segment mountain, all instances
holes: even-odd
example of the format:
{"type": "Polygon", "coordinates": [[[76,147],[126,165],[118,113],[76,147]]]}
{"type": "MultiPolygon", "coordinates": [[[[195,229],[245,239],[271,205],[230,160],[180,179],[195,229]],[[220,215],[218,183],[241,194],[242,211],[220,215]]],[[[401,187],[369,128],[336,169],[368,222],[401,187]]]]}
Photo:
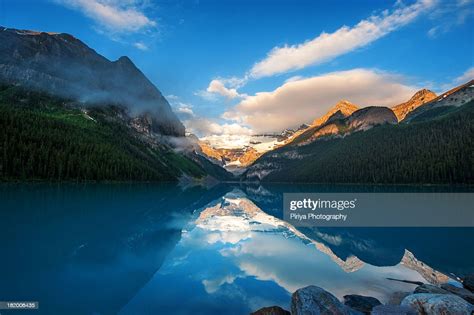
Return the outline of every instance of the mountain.
{"type": "Polygon", "coordinates": [[[392,107],[392,109],[396,116],[398,121],[402,121],[406,116],[410,112],[414,110],[420,106],[426,103],[431,101],[437,97],[435,93],[431,91],[426,89],[422,89],[414,94],[408,101],[397,105],[392,107]]]}
{"type": "Polygon", "coordinates": [[[0,81],[10,84],[17,84],[63,97],[77,100],[88,103],[109,104],[119,104],[130,109],[133,114],[146,113],[152,131],[165,135],[178,136],[184,136],[184,127],[172,111],[170,105],[160,92],[133,63],[129,58],[124,56],[115,61],[110,61],[96,52],[78,39],[68,34],[49,33],[0,27],[0,81]]]}
{"type": "Polygon", "coordinates": [[[340,112],[340,115],[346,117],[350,115],[354,112],[359,109],[358,106],[346,100],[342,100],[339,102],[330,109],[326,114],[321,117],[314,120],[312,124],[313,127],[318,127],[327,122],[327,120],[331,118],[332,116],[338,112],[340,112]]]}
{"type": "Polygon", "coordinates": [[[388,124],[343,136],[322,137],[314,141],[301,144],[293,143],[265,154],[253,163],[242,176],[242,181],[291,182],[392,184],[434,184],[455,184],[474,184],[474,158],[472,151],[474,135],[474,102],[471,102],[440,118],[409,124],[388,124]]]}
{"type": "Polygon", "coordinates": [[[210,162],[185,145],[191,146],[186,138],[171,137],[182,142],[179,148],[163,140],[160,135],[141,133],[130,125],[131,120],[125,108],[110,106],[91,107],[83,108],[73,101],[49,94],[11,85],[0,85],[0,153],[0,180],[29,180],[80,181],[91,180],[102,181],[107,180],[130,181],[175,181],[185,178],[193,178],[197,180],[206,180],[211,177],[221,180],[232,180],[232,175],[220,167],[210,162]]]}
{"type": "Polygon", "coordinates": [[[367,130],[373,127],[378,125],[389,124],[395,124],[398,122],[396,117],[392,110],[386,107],[371,106],[361,109],[354,112],[344,120],[347,129],[352,131],[352,132],[356,131],[367,130]]]}
{"type": "Polygon", "coordinates": [[[203,155],[207,157],[210,161],[222,166],[225,165],[225,157],[221,150],[215,149],[210,145],[207,143],[203,141],[201,141],[196,137],[197,140],[201,151],[203,155]]]}
{"type": "Polygon", "coordinates": [[[281,142],[286,142],[292,138],[296,135],[310,127],[310,125],[303,123],[298,128],[294,129],[286,129],[280,133],[281,134],[277,136],[278,141],[281,142]]]}
{"type": "Polygon", "coordinates": [[[299,142],[304,141],[311,141],[316,138],[325,135],[333,134],[337,134],[339,130],[336,125],[328,123],[340,120],[349,116],[353,113],[358,110],[358,106],[346,100],[342,100],[335,105],[324,115],[314,120],[311,125],[306,125],[306,128],[300,128],[295,132],[293,133],[291,137],[286,140],[284,144],[287,144],[295,141],[299,142]]]}
{"type": "Polygon", "coordinates": [[[260,156],[264,153],[263,152],[259,152],[251,146],[246,146],[243,148],[215,148],[210,144],[205,141],[199,140],[199,144],[202,154],[212,162],[222,166],[226,168],[227,170],[238,173],[244,168],[252,163],[260,156]]]}
{"type": "Polygon", "coordinates": [[[335,105],[323,116],[313,121],[311,125],[303,124],[296,129],[286,129],[279,134],[275,135],[258,135],[254,137],[272,137],[277,139],[263,148],[262,142],[254,141],[247,147],[234,149],[224,149],[214,148],[208,143],[200,142],[203,153],[209,157],[212,161],[219,163],[223,162],[226,168],[237,174],[242,172],[263,154],[266,152],[274,150],[293,142],[310,142],[322,136],[333,135],[339,134],[343,129],[347,132],[354,132],[359,130],[368,129],[375,125],[387,123],[396,123],[397,119],[389,108],[375,107],[360,109],[357,106],[346,100],[342,100],[335,105]],[[344,118],[348,118],[347,120],[343,122],[344,118]]]}
{"type": "Polygon", "coordinates": [[[396,124],[397,120],[394,114],[389,108],[383,107],[368,107],[361,109],[356,109],[357,107],[347,101],[342,101],[329,110],[327,114],[315,120],[311,126],[294,137],[287,143],[301,145],[310,143],[322,137],[341,137],[357,131],[367,130],[375,126],[385,124],[396,124]]]}
{"type": "Polygon", "coordinates": [[[184,137],[184,128],[160,92],[126,56],[112,62],[101,56],[71,35],[17,30],[0,28],[0,129],[0,180],[27,180],[82,181],[86,180],[153,181],[189,181],[230,180],[234,177],[221,167],[210,162],[199,153],[198,146],[191,139],[184,137]]]}
{"type": "Polygon", "coordinates": [[[456,87],[442,94],[412,111],[407,115],[403,121],[405,123],[416,120],[423,119],[427,112],[431,112],[431,115],[435,114],[442,114],[447,110],[453,110],[453,107],[457,107],[462,106],[467,103],[471,101],[474,97],[474,79],[464,84],[456,87]],[[437,111],[433,111],[434,108],[437,111]]]}
{"type": "Polygon", "coordinates": [[[465,84],[448,92],[433,100],[420,106],[406,117],[414,116],[409,121],[405,120],[399,124],[394,112],[385,107],[368,107],[354,111],[350,116],[345,116],[339,111],[332,111],[332,115],[326,114],[321,125],[310,128],[287,144],[275,150],[265,153],[250,166],[240,178],[244,181],[340,183],[474,183],[474,157],[472,153],[474,130],[474,103],[472,95],[472,84],[465,84]]]}
{"type": "Polygon", "coordinates": [[[264,153],[277,148],[287,143],[310,126],[306,124],[302,124],[297,129],[286,129],[278,134],[271,134],[255,135],[250,137],[249,144],[241,148],[223,148],[216,145],[212,145],[210,141],[204,140],[197,140],[202,154],[205,156],[212,162],[225,167],[229,171],[235,174],[240,174],[244,171],[246,167],[250,165],[264,153]]]}

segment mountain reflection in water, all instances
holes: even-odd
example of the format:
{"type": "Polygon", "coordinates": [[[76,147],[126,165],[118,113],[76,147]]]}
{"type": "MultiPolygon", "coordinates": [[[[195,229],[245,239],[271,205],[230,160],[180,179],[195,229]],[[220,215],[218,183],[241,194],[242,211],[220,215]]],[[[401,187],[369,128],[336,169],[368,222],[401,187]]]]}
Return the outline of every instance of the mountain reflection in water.
{"type": "Polygon", "coordinates": [[[209,189],[195,187],[184,190],[172,185],[80,185],[11,184],[0,186],[1,201],[0,246],[6,254],[0,262],[0,296],[7,300],[40,300],[40,314],[190,314],[246,314],[263,306],[278,305],[288,309],[291,293],[301,287],[312,284],[322,287],[340,298],[347,294],[371,295],[385,302],[394,291],[412,291],[415,285],[388,280],[390,278],[431,283],[454,281],[453,273],[461,275],[472,271],[473,254],[466,251],[474,229],[307,229],[298,229],[281,220],[282,192],[303,191],[345,191],[348,187],[312,186],[299,187],[286,185],[262,187],[220,185],[209,189]]]}

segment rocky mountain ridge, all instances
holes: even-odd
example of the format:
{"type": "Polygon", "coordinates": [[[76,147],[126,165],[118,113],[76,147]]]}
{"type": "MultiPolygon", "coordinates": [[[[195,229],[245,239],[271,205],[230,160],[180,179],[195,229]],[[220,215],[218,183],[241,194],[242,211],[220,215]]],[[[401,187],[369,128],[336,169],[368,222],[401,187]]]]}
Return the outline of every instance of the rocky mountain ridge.
{"type": "Polygon", "coordinates": [[[230,180],[234,177],[221,167],[210,162],[198,152],[199,146],[185,136],[185,129],[161,93],[134,64],[129,58],[124,56],[115,61],[109,61],[72,35],[21,30],[0,27],[0,110],[3,116],[0,123],[4,130],[0,147],[5,153],[0,160],[0,179],[24,179],[70,180],[93,180],[186,181],[230,180]]]}
{"type": "Polygon", "coordinates": [[[341,110],[340,105],[342,103],[338,103],[326,114],[314,124],[294,137],[287,145],[304,145],[310,143],[322,137],[342,137],[358,131],[364,131],[378,125],[389,124],[397,124],[397,118],[389,108],[373,106],[355,110],[355,106],[351,106],[349,111],[345,109],[341,110]]]}
{"type": "Polygon", "coordinates": [[[132,62],[128,57],[124,56],[115,61],[110,61],[96,52],[74,36],[62,33],[51,33],[22,30],[0,27],[0,82],[19,85],[62,97],[73,99],[83,103],[95,105],[99,104],[124,106],[130,109],[130,114],[136,117],[144,114],[151,131],[165,135],[184,137],[185,128],[172,111],[168,102],[161,93],[132,62]]]}
{"type": "Polygon", "coordinates": [[[228,168],[233,169],[237,168],[237,173],[239,168],[243,168],[249,165],[254,162],[257,158],[263,154],[263,152],[259,152],[251,146],[247,146],[243,148],[238,148],[234,149],[230,148],[215,148],[210,144],[204,141],[199,140],[198,142],[200,149],[201,153],[213,162],[224,167],[228,168]]]}
{"type": "MultiPolygon", "coordinates": [[[[461,142],[469,142],[470,136],[469,122],[471,118],[473,94],[473,85],[471,81],[439,96],[417,107],[411,112],[406,112],[406,118],[399,123],[396,114],[388,107],[366,107],[355,111],[346,117],[339,111],[332,110],[324,116],[324,123],[318,126],[311,126],[288,143],[263,155],[247,168],[242,177],[243,181],[280,181],[325,182],[329,180],[339,182],[377,182],[381,180],[397,182],[402,179],[390,178],[387,170],[396,164],[405,169],[404,182],[413,181],[417,182],[422,180],[420,175],[406,175],[417,170],[411,163],[422,163],[414,160],[415,152],[419,155],[418,159],[433,160],[425,163],[439,163],[439,173],[429,175],[430,179],[422,179],[436,181],[444,180],[471,181],[472,166],[465,149],[471,146],[467,143],[461,146],[461,142]],[[448,179],[448,167],[445,161],[451,153],[456,157],[458,172],[463,173],[464,179],[448,179]],[[405,125],[410,125],[410,128],[401,128],[405,125]],[[388,158],[391,162],[381,162],[388,158]],[[435,137],[435,133],[444,135],[435,137]],[[402,158],[402,154],[410,158],[402,158]],[[392,139],[390,144],[387,139],[392,139]],[[443,151],[437,148],[443,147],[443,151]],[[347,167],[351,168],[349,173],[347,167]],[[369,168],[373,170],[368,173],[369,168]]],[[[411,98],[411,105],[404,109],[415,106],[413,101],[432,97],[431,93],[422,90],[411,98]]],[[[401,169],[393,169],[391,174],[398,174],[401,169]]],[[[427,176],[428,172],[424,172],[423,178],[427,176]]]]}
{"type": "Polygon", "coordinates": [[[433,109],[438,108],[460,107],[469,102],[474,98],[474,80],[470,80],[470,81],[466,83],[456,87],[448,91],[443,93],[437,97],[428,102],[427,102],[416,108],[407,114],[403,122],[407,123],[413,120],[427,112],[433,109]]]}
{"type": "MultiPolygon", "coordinates": [[[[423,89],[416,92],[408,101],[394,106],[390,108],[378,106],[366,107],[361,109],[356,105],[347,100],[341,100],[328,110],[328,112],[322,116],[313,120],[310,125],[302,124],[298,129],[286,129],[277,137],[278,143],[260,152],[248,148],[226,149],[216,149],[209,143],[202,145],[204,154],[215,161],[219,161],[224,164],[229,163],[235,164],[241,170],[249,166],[263,154],[269,151],[275,150],[291,143],[299,145],[304,145],[312,142],[322,137],[342,137],[353,133],[354,132],[367,130],[375,126],[387,124],[396,124],[402,120],[413,111],[423,105],[428,104],[437,98],[435,93],[427,89],[423,89]]],[[[446,96],[453,92],[447,92],[446,96]]]]}
{"type": "Polygon", "coordinates": [[[378,125],[391,124],[395,124],[398,122],[396,117],[394,113],[389,108],[383,107],[374,106],[363,108],[352,113],[345,121],[348,128],[350,130],[353,132],[358,131],[362,131],[367,130],[373,127],[378,125]]]}
{"type": "Polygon", "coordinates": [[[402,121],[406,116],[408,114],[420,106],[435,99],[437,96],[435,93],[427,89],[422,89],[414,94],[409,100],[403,103],[396,105],[391,108],[397,117],[398,121],[402,121]]]}
{"type": "Polygon", "coordinates": [[[358,110],[359,108],[358,106],[346,100],[341,100],[335,105],[324,115],[314,120],[312,124],[310,125],[313,127],[318,127],[324,124],[325,123],[339,111],[340,115],[346,117],[350,115],[354,112],[358,110]]]}

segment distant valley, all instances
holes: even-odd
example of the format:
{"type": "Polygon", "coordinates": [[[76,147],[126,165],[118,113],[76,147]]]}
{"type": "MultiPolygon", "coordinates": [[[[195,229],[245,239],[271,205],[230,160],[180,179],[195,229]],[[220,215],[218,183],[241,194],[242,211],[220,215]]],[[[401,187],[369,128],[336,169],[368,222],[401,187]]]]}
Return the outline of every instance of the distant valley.
{"type": "Polygon", "coordinates": [[[202,151],[202,153],[215,163],[221,165],[235,174],[239,174],[243,172],[247,166],[251,165],[256,160],[264,153],[272,150],[284,145],[309,127],[307,124],[302,124],[298,129],[287,129],[278,134],[267,134],[251,136],[248,144],[238,148],[232,147],[215,145],[210,141],[206,139],[197,139],[199,145],[202,151]]]}

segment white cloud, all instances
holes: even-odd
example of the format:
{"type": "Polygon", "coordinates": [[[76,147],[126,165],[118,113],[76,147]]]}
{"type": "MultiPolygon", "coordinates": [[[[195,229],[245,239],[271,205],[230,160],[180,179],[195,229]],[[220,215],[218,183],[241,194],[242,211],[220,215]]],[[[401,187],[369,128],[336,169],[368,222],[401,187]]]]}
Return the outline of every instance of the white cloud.
{"type": "Polygon", "coordinates": [[[469,69],[464,72],[461,76],[458,77],[453,81],[457,84],[463,84],[469,82],[469,81],[474,79],[474,67],[470,67],[469,69]]]}
{"type": "MultiPolygon", "coordinates": [[[[194,115],[183,119],[183,123],[186,127],[186,131],[191,133],[200,138],[200,139],[209,143],[216,148],[227,148],[225,149],[242,148],[250,143],[252,133],[254,132],[250,129],[237,123],[228,123],[220,124],[211,119],[210,119],[194,115]]],[[[184,115],[182,114],[178,116],[184,115]]]]}
{"type": "Polygon", "coordinates": [[[197,91],[193,94],[200,97],[207,101],[214,102],[218,100],[218,96],[216,94],[209,92],[205,90],[201,90],[197,91]]]}
{"type": "Polygon", "coordinates": [[[211,81],[206,91],[210,93],[213,93],[218,94],[225,97],[229,99],[233,99],[240,96],[239,95],[239,94],[235,88],[227,88],[222,81],[216,79],[211,81]]]}
{"type": "Polygon", "coordinates": [[[219,124],[216,122],[209,119],[200,117],[196,117],[195,119],[190,119],[183,122],[186,127],[187,131],[188,131],[201,137],[203,136],[218,135],[248,135],[252,134],[252,130],[239,124],[235,123],[231,123],[219,124]]]}
{"type": "Polygon", "coordinates": [[[435,26],[431,28],[430,28],[428,32],[427,33],[429,37],[434,38],[438,35],[440,29],[439,26],[435,26]]]}
{"type": "Polygon", "coordinates": [[[133,44],[134,47],[138,49],[144,51],[146,51],[150,48],[147,45],[141,42],[137,42],[133,44]]]}
{"type": "Polygon", "coordinates": [[[156,26],[156,22],[150,19],[144,12],[144,1],[132,0],[56,0],[56,2],[63,5],[79,11],[93,20],[105,31],[115,33],[130,33],[142,31],[156,26]]]}
{"type": "Polygon", "coordinates": [[[191,106],[187,104],[181,103],[179,107],[178,107],[176,111],[179,113],[187,114],[193,116],[194,116],[194,113],[191,106]]]}
{"type": "Polygon", "coordinates": [[[439,95],[447,91],[452,89],[457,86],[467,83],[471,80],[474,80],[474,67],[469,67],[465,72],[454,78],[452,78],[442,83],[436,84],[437,83],[432,83],[433,88],[431,89],[436,90],[439,95]]]}
{"type": "Polygon", "coordinates": [[[169,95],[167,96],[166,96],[173,110],[176,114],[181,120],[185,120],[194,119],[196,115],[195,115],[192,104],[182,102],[178,96],[173,95],[169,95]]]}
{"type": "Polygon", "coordinates": [[[231,78],[221,78],[213,79],[205,91],[199,91],[194,94],[197,95],[207,100],[213,101],[217,100],[217,95],[223,96],[228,99],[244,98],[248,95],[238,93],[237,89],[245,84],[248,78],[241,78],[233,77],[231,78]]]}
{"type": "Polygon", "coordinates": [[[170,101],[174,101],[179,99],[179,97],[175,95],[171,94],[170,94],[166,96],[166,100],[167,99],[170,101]]]}
{"type": "Polygon", "coordinates": [[[250,141],[251,141],[252,137],[248,135],[242,135],[239,134],[235,135],[211,135],[199,138],[203,141],[210,143],[214,148],[227,149],[241,149],[249,145],[250,141]]]}
{"type": "Polygon", "coordinates": [[[433,6],[435,0],[419,0],[413,4],[408,6],[397,4],[395,9],[391,13],[387,10],[383,11],[380,15],[374,15],[366,19],[361,21],[353,27],[344,26],[333,33],[323,33],[313,39],[300,44],[273,48],[268,54],[266,58],[254,65],[250,71],[250,76],[254,78],[260,78],[303,68],[328,61],[336,57],[367,45],[409,23],[425,11],[433,6]]]}
{"type": "Polygon", "coordinates": [[[221,131],[220,126],[216,123],[211,121],[211,120],[204,118],[200,117],[198,118],[182,121],[185,126],[187,131],[194,134],[198,136],[208,135],[216,133],[218,133],[221,131]]]}
{"type": "Polygon", "coordinates": [[[436,38],[440,35],[444,34],[450,31],[455,27],[464,24],[467,19],[474,14],[474,9],[472,4],[474,1],[472,0],[460,0],[456,1],[440,1],[436,8],[430,14],[430,18],[435,24],[427,33],[430,38],[436,38]]]}
{"type": "MultiPolygon", "coordinates": [[[[196,92],[195,94],[209,101],[216,101],[218,95],[231,99],[240,98],[245,99],[249,95],[239,93],[238,89],[246,84],[249,80],[270,76],[304,68],[309,66],[326,62],[334,58],[365,46],[411,22],[427,10],[435,6],[438,0],[419,0],[406,7],[401,0],[397,0],[392,11],[386,10],[377,15],[373,15],[352,27],[343,26],[333,33],[322,33],[314,39],[295,45],[274,48],[268,53],[266,58],[256,63],[242,78],[234,77],[227,79],[218,78],[211,81],[207,89],[196,92]]],[[[285,83],[301,80],[302,76],[294,76],[287,79],[285,83]]],[[[459,3],[468,3],[473,0],[459,0],[459,3]]],[[[434,29],[430,32],[434,34],[438,30],[434,29]]]]}
{"type": "Polygon", "coordinates": [[[346,71],[335,72],[285,83],[273,91],[257,93],[244,99],[232,109],[223,114],[223,118],[233,120],[243,125],[248,125],[255,133],[278,132],[287,128],[294,128],[303,123],[308,123],[326,113],[328,109],[342,99],[346,99],[362,107],[367,106],[392,106],[407,100],[416,92],[416,88],[402,83],[402,77],[375,70],[365,69],[355,69],[346,71]]]}
{"type": "Polygon", "coordinates": [[[303,76],[297,75],[295,76],[293,76],[289,78],[284,81],[286,83],[296,81],[298,81],[304,78],[303,76]]]}
{"type": "MultiPolygon", "coordinates": [[[[228,123],[220,124],[210,119],[198,116],[194,115],[184,118],[183,123],[186,127],[186,131],[198,136],[201,140],[206,141],[219,148],[241,148],[248,144],[250,140],[250,135],[254,134],[252,130],[237,123],[228,123]]],[[[186,112],[186,108],[182,109],[186,112]]],[[[183,114],[178,115],[182,117],[183,114]]]]}
{"type": "MultiPolygon", "coordinates": [[[[182,102],[178,96],[172,95],[168,95],[167,97],[170,101],[170,103],[174,111],[182,121],[187,131],[199,137],[214,137],[221,138],[221,141],[225,141],[224,139],[237,138],[245,137],[246,138],[253,133],[252,130],[237,123],[228,123],[220,124],[213,120],[201,116],[194,113],[192,104],[182,102]]],[[[233,139],[234,143],[237,139],[233,139]]]]}

